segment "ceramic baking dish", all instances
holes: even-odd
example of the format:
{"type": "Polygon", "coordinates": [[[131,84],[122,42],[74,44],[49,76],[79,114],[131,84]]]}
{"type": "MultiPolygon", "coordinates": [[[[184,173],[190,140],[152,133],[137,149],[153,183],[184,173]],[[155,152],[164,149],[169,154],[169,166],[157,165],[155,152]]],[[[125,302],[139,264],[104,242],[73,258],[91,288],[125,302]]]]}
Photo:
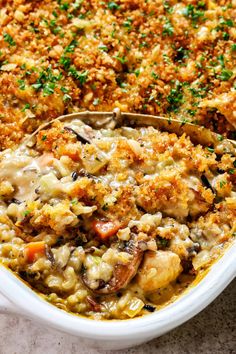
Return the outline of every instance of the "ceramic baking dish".
{"type": "Polygon", "coordinates": [[[164,308],[152,314],[139,318],[129,320],[99,321],[88,319],[67,313],[51,305],[42,299],[21,281],[11,272],[4,267],[0,265],[0,313],[14,313],[26,316],[44,325],[49,326],[70,334],[78,336],[84,344],[98,348],[105,349],[122,349],[141,344],[162,335],[190,319],[202,310],[220,294],[236,275],[236,240],[226,251],[224,254],[210,269],[204,278],[195,286],[191,288],[176,301],[164,308]]]}

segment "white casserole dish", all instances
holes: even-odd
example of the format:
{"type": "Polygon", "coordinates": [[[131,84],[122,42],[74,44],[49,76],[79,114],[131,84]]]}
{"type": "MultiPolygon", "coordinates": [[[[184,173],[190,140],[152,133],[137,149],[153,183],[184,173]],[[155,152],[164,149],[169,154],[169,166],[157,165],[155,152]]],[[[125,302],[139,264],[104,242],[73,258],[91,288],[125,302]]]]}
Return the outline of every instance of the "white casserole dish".
{"type": "Polygon", "coordinates": [[[22,282],[12,273],[2,266],[0,266],[0,309],[0,313],[15,313],[26,316],[36,321],[45,325],[50,326],[64,332],[80,337],[82,342],[90,346],[103,349],[122,349],[134,346],[146,342],[167,332],[178,326],[197,314],[216,298],[233,279],[236,274],[236,241],[225,252],[223,256],[211,267],[207,275],[195,286],[191,288],[175,302],[160,310],[152,314],[139,318],[129,320],[117,321],[98,321],[88,319],[67,313],[51,305],[42,299],[22,282]]]}

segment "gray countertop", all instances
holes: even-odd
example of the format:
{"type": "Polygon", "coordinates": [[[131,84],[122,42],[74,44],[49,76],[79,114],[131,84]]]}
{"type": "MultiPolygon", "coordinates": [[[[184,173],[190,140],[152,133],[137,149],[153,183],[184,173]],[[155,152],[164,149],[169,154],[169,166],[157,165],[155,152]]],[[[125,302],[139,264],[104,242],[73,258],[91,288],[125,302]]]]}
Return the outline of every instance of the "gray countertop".
{"type": "Polygon", "coordinates": [[[112,351],[105,352],[87,348],[81,345],[79,339],[36,324],[30,320],[10,315],[0,315],[0,354],[80,354],[84,353],[89,354],[103,353],[142,354],[200,354],[236,354],[236,280],[234,280],[222,294],[210,305],[201,313],[183,325],[169,333],[146,344],[135,348],[118,352],[112,351]]]}

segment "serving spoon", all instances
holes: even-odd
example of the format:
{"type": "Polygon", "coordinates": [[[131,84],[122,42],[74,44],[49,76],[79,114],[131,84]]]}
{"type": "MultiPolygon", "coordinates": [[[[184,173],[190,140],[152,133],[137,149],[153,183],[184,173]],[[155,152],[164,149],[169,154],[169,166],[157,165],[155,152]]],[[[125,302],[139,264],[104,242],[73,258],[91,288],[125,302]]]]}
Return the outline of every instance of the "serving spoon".
{"type": "MultiPolygon", "coordinates": [[[[60,116],[39,126],[37,130],[36,130],[23,141],[24,145],[29,143],[32,137],[42,130],[48,127],[53,123],[59,121],[71,121],[77,119],[81,120],[84,123],[96,129],[103,129],[101,128],[111,129],[118,128],[123,126],[136,127],[152,126],[161,130],[177,134],[178,136],[184,134],[184,133],[188,135],[194,143],[199,143],[204,146],[209,146],[216,147],[223,144],[224,148],[224,152],[234,153],[235,155],[236,141],[228,139],[225,139],[220,135],[202,126],[193,124],[188,122],[182,122],[175,119],[158,116],[134,113],[121,112],[117,107],[111,112],[107,112],[87,111],[74,113],[60,116]]],[[[89,139],[85,136],[81,136],[82,139],[87,140],[89,139]]]]}

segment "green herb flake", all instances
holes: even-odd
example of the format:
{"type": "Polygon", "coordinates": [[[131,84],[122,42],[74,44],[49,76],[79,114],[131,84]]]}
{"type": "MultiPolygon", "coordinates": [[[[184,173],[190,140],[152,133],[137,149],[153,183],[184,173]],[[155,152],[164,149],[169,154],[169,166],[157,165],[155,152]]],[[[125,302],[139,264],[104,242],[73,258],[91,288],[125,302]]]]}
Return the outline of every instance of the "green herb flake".
{"type": "Polygon", "coordinates": [[[42,84],[40,83],[35,83],[31,85],[33,86],[32,87],[37,91],[42,87],[42,84]]]}
{"type": "Polygon", "coordinates": [[[223,81],[227,81],[232,77],[233,73],[231,70],[227,69],[222,69],[220,76],[219,74],[218,77],[219,79],[223,81]]]}
{"type": "Polygon", "coordinates": [[[25,105],[22,109],[21,111],[24,112],[28,109],[30,109],[30,104],[29,103],[25,104],[25,105]]]}
{"type": "Polygon", "coordinates": [[[107,6],[109,10],[114,11],[118,10],[120,7],[116,2],[112,1],[107,3],[109,4],[107,6]]]}
{"type": "Polygon", "coordinates": [[[60,89],[63,93],[68,93],[69,91],[70,90],[62,86],[60,89]]]}
{"type": "Polygon", "coordinates": [[[205,148],[209,151],[209,152],[214,153],[214,148],[208,147],[205,148]]]}
{"type": "Polygon", "coordinates": [[[72,205],[74,205],[78,204],[78,199],[76,198],[74,198],[71,202],[72,205]]]}
{"type": "Polygon", "coordinates": [[[230,37],[228,33],[227,32],[223,32],[222,34],[222,38],[227,41],[227,39],[228,41],[230,37]]]}
{"type": "Polygon", "coordinates": [[[132,20],[133,19],[129,18],[123,22],[123,27],[127,28],[129,32],[131,30],[132,26],[132,20]]]}
{"type": "Polygon", "coordinates": [[[164,248],[168,246],[169,244],[169,240],[164,238],[159,237],[157,241],[157,242],[159,245],[159,247],[163,247],[164,248]]]}
{"type": "Polygon", "coordinates": [[[232,43],[231,50],[232,51],[236,51],[236,43],[234,43],[233,45],[232,43]]]}
{"type": "Polygon", "coordinates": [[[124,64],[128,61],[126,57],[124,56],[122,57],[116,56],[113,57],[118,60],[118,62],[119,60],[121,64],[124,64]]]}
{"type": "Polygon", "coordinates": [[[76,40],[72,40],[68,46],[66,46],[65,51],[65,53],[73,53],[75,49],[78,44],[78,41],[76,40]]]}
{"type": "Polygon", "coordinates": [[[55,83],[51,82],[47,82],[49,83],[45,83],[43,89],[43,95],[46,96],[53,94],[54,92],[55,87],[55,83]]]}
{"type": "Polygon", "coordinates": [[[171,111],[176,112],[181,104],[183,103],[183,97],[182,84],[177,80],[175,83],[175,87],[171,89],[169,94],[167,97],[167,101],[169,104],[168,111],[171,111]]]}
{"type": "Polygon", "coordinates": [[[219,23],[221,24],[219,25],[230,27],[234,27],[234,23],[232,19],[226,19],[223,17],[221,17],[219,23]]]}
{"type": "Polygon", "coordinates": [[[21,90],[25,90],[25,81],[21,79],[19,80],[18,81],[20,91],[21,90]]]}
{"type": "Polygon", "coordinates": [[[71,62],[71,59],[68,57],[63,55],[60,59],[59,62],[64,68],[66,70],[68,70],[70,66],[71,62]]]}
{"type": "Polygon", "coordinates": [[[64,11],[67,11],[69,8],[69,3],[65,3],[67,2],[60,4],[59,8],[64,11]]]}
{"type": "Polygon", "coordinates": [[[23,213],[24,218],[25,217],[27,216],[32,212],[30,210],[25,210],[23,213]]]}
{"type": "Polygon", "coordinates": [[[159,77],[159,75],[157,74],[153,71],[152,71],[151,75],[156,81],[159,77]]]}
{"type": "Polygon", "coordinates": [[[226,184],[228,182],[224,181],[220,181],[220,188],[223,188],[226,184]]]}
{"type": "Polygon", "coordinates": [[[70,101],[71,100],[71,96],[68,94],[64,94],[63,97],[63,101],[66,102],[70,101]]]}
{"type": "Polygon", "coordinates": [[[16,44],[16,42],[14,40],[12,36],[7,33],[4,33],[3,35],[4,41],[8,43],[10,47],[11,46],[15,46],[16,44]]]}
{"type": "Polygon", "coordinates": [[[47,135],[43,135],[41,139],[43,141],[45,141],[47,139],[47,135]]]}
{"type": "Polygon", "coordinates": [[[204,12],[200,10],[195,8],[192,4],[188,4],[187,7],[184,8],[182,12],[184,16],[190,18],[192,22],[192,26],[196,28],[199,20],[204,17],[204,12]]]}
{"type": "Polygon", "coordinates": [[[166,19],[166,21],[164,25],[163,24],[163,29],[162,34],[165,35],[169,36],[173,36],[174,32],[174,28],[172,24],[169,19],[166,19]]]}
{"type": "Polygon", "coordinates": [[[85,84],[88,78],[88,73],[87,69],[86,71],[77,71],[74,67],[70,67],[68,73],[69,71],[69,75],[73,77],[77,80],[78,80],[81,85],[85,84]]]}
{"type": "Polygon", "coordinates": [[[100,45],[99,44],[98,49],[105,52],[108,52],[108,47],[105,45],[100,45]]]}
{"type": "Polygon", "coordinates": [[[168,13],[172,13],[173,11],[173,6],[172,8],[168,1],[163,1],[163,6],[166,12],[167,10],[168,13]]]}

